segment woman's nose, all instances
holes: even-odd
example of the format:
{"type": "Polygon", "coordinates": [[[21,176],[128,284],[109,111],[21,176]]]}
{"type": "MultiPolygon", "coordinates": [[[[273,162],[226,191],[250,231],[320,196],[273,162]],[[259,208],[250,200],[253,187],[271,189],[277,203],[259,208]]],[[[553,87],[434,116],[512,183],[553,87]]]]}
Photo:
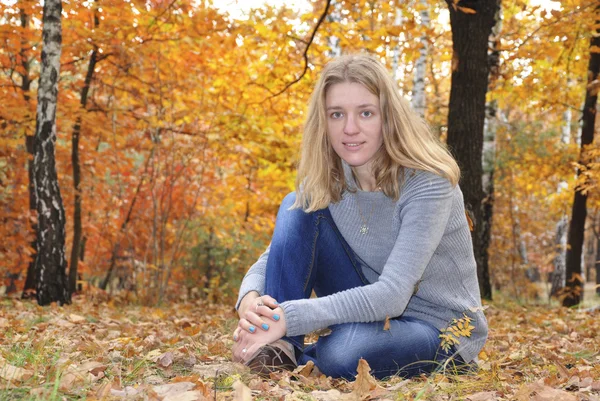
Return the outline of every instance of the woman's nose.
{"type": "Polygon", "coordinates": [[[358,125],[354,116],[349,115],[346,120],[344,128],[344,133],[351,135],[358,133],[359,131],[358,125]]]}

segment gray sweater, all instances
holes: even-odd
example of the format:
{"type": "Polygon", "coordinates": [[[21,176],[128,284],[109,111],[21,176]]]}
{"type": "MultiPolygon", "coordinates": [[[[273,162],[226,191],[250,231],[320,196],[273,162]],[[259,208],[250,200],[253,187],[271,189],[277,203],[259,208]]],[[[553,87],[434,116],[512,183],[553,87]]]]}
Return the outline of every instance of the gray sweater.
{"type": "MultiPolygon", "coordinates": [[[[363,271],[370,284],[323,297],[282,302],[287,324],[287,336],[305,334],[334,324],[383,321],[388,317],[411,316],[429,322],[439,329],[450,327],[453,319],[460,319],[465,314],[473,319],[471,323],[475,328],[469,337],[459,337],[458,352],[465,361],[474,361],[486,340],[488,328],[482,309],[470,232],[464,209],[463,196],[458,186],[453,187],[448,180],[432,173],[421,171],[408,170],[399,200],[395,202],[380,192],[345,192],[340,202],[330,205],[329,209],[338,228],[361,262],[363,271]],[[363,220],[359,213],[359,208],[369,228],[367,235],[359,233],[363,220]]],[[[238,304],[243,296],[252,290],[264,294],[266,265],[269,248],[244,276],[240,290],[238,304]]],[[[348,177],[349,186],[355,187],[353,179],[348,177]]]]}

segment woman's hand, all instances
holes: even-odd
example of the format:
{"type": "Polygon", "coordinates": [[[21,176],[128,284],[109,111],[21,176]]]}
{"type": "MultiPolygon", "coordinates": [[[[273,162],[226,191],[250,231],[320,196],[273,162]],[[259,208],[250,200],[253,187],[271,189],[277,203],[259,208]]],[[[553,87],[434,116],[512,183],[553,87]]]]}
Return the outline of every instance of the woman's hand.
{"type": "Polygon", "coordinates": [[[278,305],[277,301],[269,295],[260,296],[257,292],[252,291],[247,294],[243,298],[238,309],[240,321],[238,326],[252,334],[260,330],[267,332],[273,323],[279,321],[281,317],[281,308],[277,311],[278,305]]]}
{"type": "MultiPolygon", "coordinates": [[[[258,351],[264,345],[269,344],[281,338],[286,334],[287,328],[284,314],[282,309],[278,307],[273,310],[268,307],[263,305],[258,307],[260,313],[264,308],[268,309],[274,314],[279,316],[278,321],[271,323],[267,329],[261,328],[257,329],[255,324],[252,323],[245,318],[241,318],[234,333],[233,358],[234,361],[244,363],[249,361],[258,351]],[[249,329],[253,326],[254,330],[249,329]]],[[[251,311],[247,312],[252,319],[256,318],[257,314],[251,311]]]]}

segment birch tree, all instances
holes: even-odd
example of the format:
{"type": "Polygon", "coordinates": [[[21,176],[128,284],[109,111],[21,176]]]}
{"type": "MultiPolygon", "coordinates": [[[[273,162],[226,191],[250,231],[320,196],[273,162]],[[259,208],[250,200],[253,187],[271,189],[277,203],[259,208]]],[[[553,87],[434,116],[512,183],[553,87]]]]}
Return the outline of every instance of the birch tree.
{"type": "Polygon", "coordinates": [[[60,305],[70,303],[70,294],[67,286],[65,244],[65,213],[58,183],[55,161],[56,115],[62,37],[61,20],[62,5],[60,0],[45,0],[43,10],[43,43],[41,59],[41,68],[39,80],[34,153],[34,181],[38,219],[37,230],[37,253],[34,266],[36,282],[37,301],[41,306],[56,302],[60,305]]]}
{"type": "Polygon", "coordinates": [[[419,57],[416,61],[411,102],[413,108],[421,117],[425,116],[426,105],[425,98],[425,82],[427,59],[429,48],[428,37],[427,39],[426,31],[430,25],[430,18],[427,0],[420,0],[420,4],[422,8],[419,13],[420,17],[420,22],[424,32],[419,40],[421,46],[419,50],[419,57]]]}

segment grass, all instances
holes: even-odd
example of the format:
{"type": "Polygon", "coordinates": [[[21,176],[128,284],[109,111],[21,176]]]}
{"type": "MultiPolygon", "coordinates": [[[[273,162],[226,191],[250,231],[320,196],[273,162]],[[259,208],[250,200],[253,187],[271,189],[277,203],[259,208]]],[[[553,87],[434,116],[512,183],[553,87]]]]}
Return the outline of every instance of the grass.
{"type": "MultiPolygon", "coordinates": [[[[80,297],[73,305],[63,308],[41,308],[32,303],[9,299],[1,300],[0,316],[11,322],[5,331],[0,330],[0,362],[31,372],[31,378],[17,382],[10,382],[0,378],[0,400],[54,401],[96,398],[96,393],[105,383],[116,389],[132,386],[140,388],[180,380],[202,382],[209,388],[211,400],[215,391],[219,400],[232,400],[232,384],[238,380],[255,389],[256,399],[281,399],[292,392],[297,400],[316,399],[312,392],[336,389],[344,393],[352,391],[353,384],[340,380],[312,377],[303,379],[282,375],[270,380],[261,380],[247,370],[241,370],[230,362],[231,333],[237,321],[231,307],[203,302],[176,304],[159,308],[106,304],[94,305],[80,297]],[[71,383],[65,381],[72,370],[92,362],[101,366],[71,383]],[[168,352],[172,354],[172,364],[163,367],[155,358],[168,352]],[[196,364],[190,362],[193,355],[196,364]]],[[[378,384],[385,388],[401,386],[386,398],[400,400],[460,400],[478,392],[495,391],[499,400],[511,400],[520,389],[536,382],[548,383],[557,391],[562,391],[571,377],[591,377],[600,382],[600,346],[593,334],[600,332],[600,323],[597,314],[531,303],[516,302],[499,294],[486,311],[490,327],[490,336],[480,360],[480,372],[467,375],[435,374],[404,381],[398,377],[378,384]]]]}

